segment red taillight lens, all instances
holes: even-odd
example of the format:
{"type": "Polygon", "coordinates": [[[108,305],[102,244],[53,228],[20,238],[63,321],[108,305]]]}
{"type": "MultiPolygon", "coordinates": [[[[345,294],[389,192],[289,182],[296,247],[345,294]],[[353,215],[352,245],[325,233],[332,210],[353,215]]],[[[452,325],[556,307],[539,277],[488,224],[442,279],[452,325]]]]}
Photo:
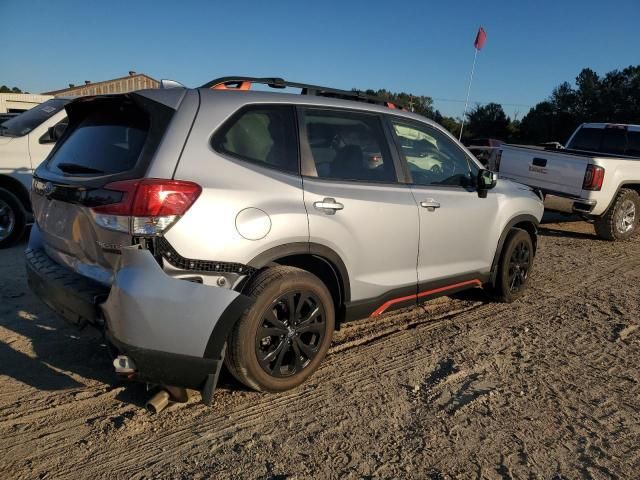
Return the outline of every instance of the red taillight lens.
{"type": "Polygon", "coordinates": [[[605,171],[603,167],[591,164],[589,164],[585,173],[582,189],[586,190],[597,191],[601,190],[604,178],[605,171]]]}
{"type": "Polygon", "coordinates": [[[97,223],[104,228],[120,231],[126,231],[139,235],[159,235],[171,225],[191,207],[201,193],[201,187],[193,182],[161,179],[138,179],[110,183],[105,186],[105,190],[122,192],[122,198],[116,203],[92,207],[97,223]]]}
{"type": "Polygon", "coordinates": [[[193,182],[158,179],[143,179],[141,180],[130,180],[111,183],[106,185],[103,189],[123,192],[123,196],[120,202],[92,208],[97,213],[145,217],[167,216],[174,215],[184,215],[201,193],[201,187],[193,182]]]}

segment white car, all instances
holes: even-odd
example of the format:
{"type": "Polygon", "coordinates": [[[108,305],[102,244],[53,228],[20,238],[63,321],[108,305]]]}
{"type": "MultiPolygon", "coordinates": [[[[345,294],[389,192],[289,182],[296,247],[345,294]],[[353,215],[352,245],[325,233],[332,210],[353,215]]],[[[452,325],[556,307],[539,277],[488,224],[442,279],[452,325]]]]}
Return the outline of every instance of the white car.
{"type": "Polygon", "coordinates": [[[47,156],[66,127],[67,119],[64,107],[71,99],[53,98],[17,116],[6,121],[0,125],[0,248],[7,248],[21,237],[32,216],[29,195],[33,171],[47,156]]]}
{"type": "Polygon", "coordinates": [[[540,189],[545,194],[545,205],[547,209],[580,214],[593,222],[598,236],[610,240],[624,240],[629,238],[637,231],[640,208],[640,125],[588,123],[580,125],[567,143],[566,148],[556,149],[510,145],[503,146],[499,167],[500,176],[540,189]]]}

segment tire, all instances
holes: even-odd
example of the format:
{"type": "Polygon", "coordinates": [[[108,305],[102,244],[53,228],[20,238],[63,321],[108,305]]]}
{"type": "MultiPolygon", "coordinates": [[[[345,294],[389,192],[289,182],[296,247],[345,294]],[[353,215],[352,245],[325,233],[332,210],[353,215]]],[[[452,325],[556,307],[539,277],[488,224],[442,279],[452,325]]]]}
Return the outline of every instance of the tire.
{"type": "Polygon", "coordinates": [[[237,380],[256,391],[277,392],[291,389],[300,385],[318,368],[330,345],[335,323],[335,311],[332,296],[322,281],[307,271],[292,267],[276,266],[259,272],[243,293],[254,298],[255,302],[236,323],[228,339],[225,363],[228,369],[237,380]],[[290,301],[295,306],[291,310],[290,301]]]}
{"type": "Polygon", "coordinates": [[[494,285],[490,288],[490,292],[494,298],[498,301],[506,303],[510,303],[521,297],[525,292],[528,281],[533,267],[534,255],[533,243],[531,237],[525,230],[514,228],[507,235],[499,261],[497,274],[494,285]],[[523,255],[522,247],[526,253],[526,259],[523,255]],[[519,277],[515,280],[514,281],[514,277],[519,277]]]}
{"type": "Polygon", "coordinates": [[[597,236],[603,239],[613,241],[619,241],[628,240],[636,233],[638,225],[638,220],[640,213],[640,197],[635,190],[627,189],[621,189],[618,193],[613,203],[603,216],[596,218],[594,225],[597,236]]]}
{"type": "Polygon", "coordinates": [[[21,203],[15,195],[9,191],[4,189],[0,189],[0,250],[9,247],[19,240],[24,234],[26,223],[26,216],[25,211],[21,203]]]}

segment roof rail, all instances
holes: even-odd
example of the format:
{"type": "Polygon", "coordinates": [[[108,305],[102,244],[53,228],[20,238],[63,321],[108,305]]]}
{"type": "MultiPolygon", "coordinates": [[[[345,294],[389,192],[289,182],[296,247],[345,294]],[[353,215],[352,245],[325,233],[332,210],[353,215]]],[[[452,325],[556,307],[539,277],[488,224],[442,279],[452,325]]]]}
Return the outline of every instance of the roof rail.
{"type": "Polygon", "coordinates": [[[404,106],[398,105],[391,102],[384,98],[372,96],[358,90],[344,90],[314,85],[287,81],[281,78],[273,77],[255,77],[229,76],[227,77],[221,77],[210,81],[200,87],[204,88],[220,90],[232,90],[243,91],[250,90],[252,84],[261,84],[266,85],[272,88],[283,89],[287,87],[296,88],[301,88],[301,95],[312,95],[356,101],[386,106],[393,109],[407,110],[404,106]]]}

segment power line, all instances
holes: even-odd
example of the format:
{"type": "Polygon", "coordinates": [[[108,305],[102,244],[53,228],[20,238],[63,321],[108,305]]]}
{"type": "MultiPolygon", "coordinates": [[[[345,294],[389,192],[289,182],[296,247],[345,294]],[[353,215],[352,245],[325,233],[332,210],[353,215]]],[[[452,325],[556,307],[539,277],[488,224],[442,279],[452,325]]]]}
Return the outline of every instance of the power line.
{"type": "MultiPolygon", "coordinates": [[[[503,103],[495,101],[479,101],[471,100],[470,103],[485,105],[491,103],[495,103],[499,104],[503,106],[518,107],[522,107],[533,108],[533,105],[526,104],[508,103],[503,103]]],[[[465,100],[459,99],[448,99],[444,98],[430,97],[435,101],[447,102],[458,103],[465,103],[465,100]]]]}

